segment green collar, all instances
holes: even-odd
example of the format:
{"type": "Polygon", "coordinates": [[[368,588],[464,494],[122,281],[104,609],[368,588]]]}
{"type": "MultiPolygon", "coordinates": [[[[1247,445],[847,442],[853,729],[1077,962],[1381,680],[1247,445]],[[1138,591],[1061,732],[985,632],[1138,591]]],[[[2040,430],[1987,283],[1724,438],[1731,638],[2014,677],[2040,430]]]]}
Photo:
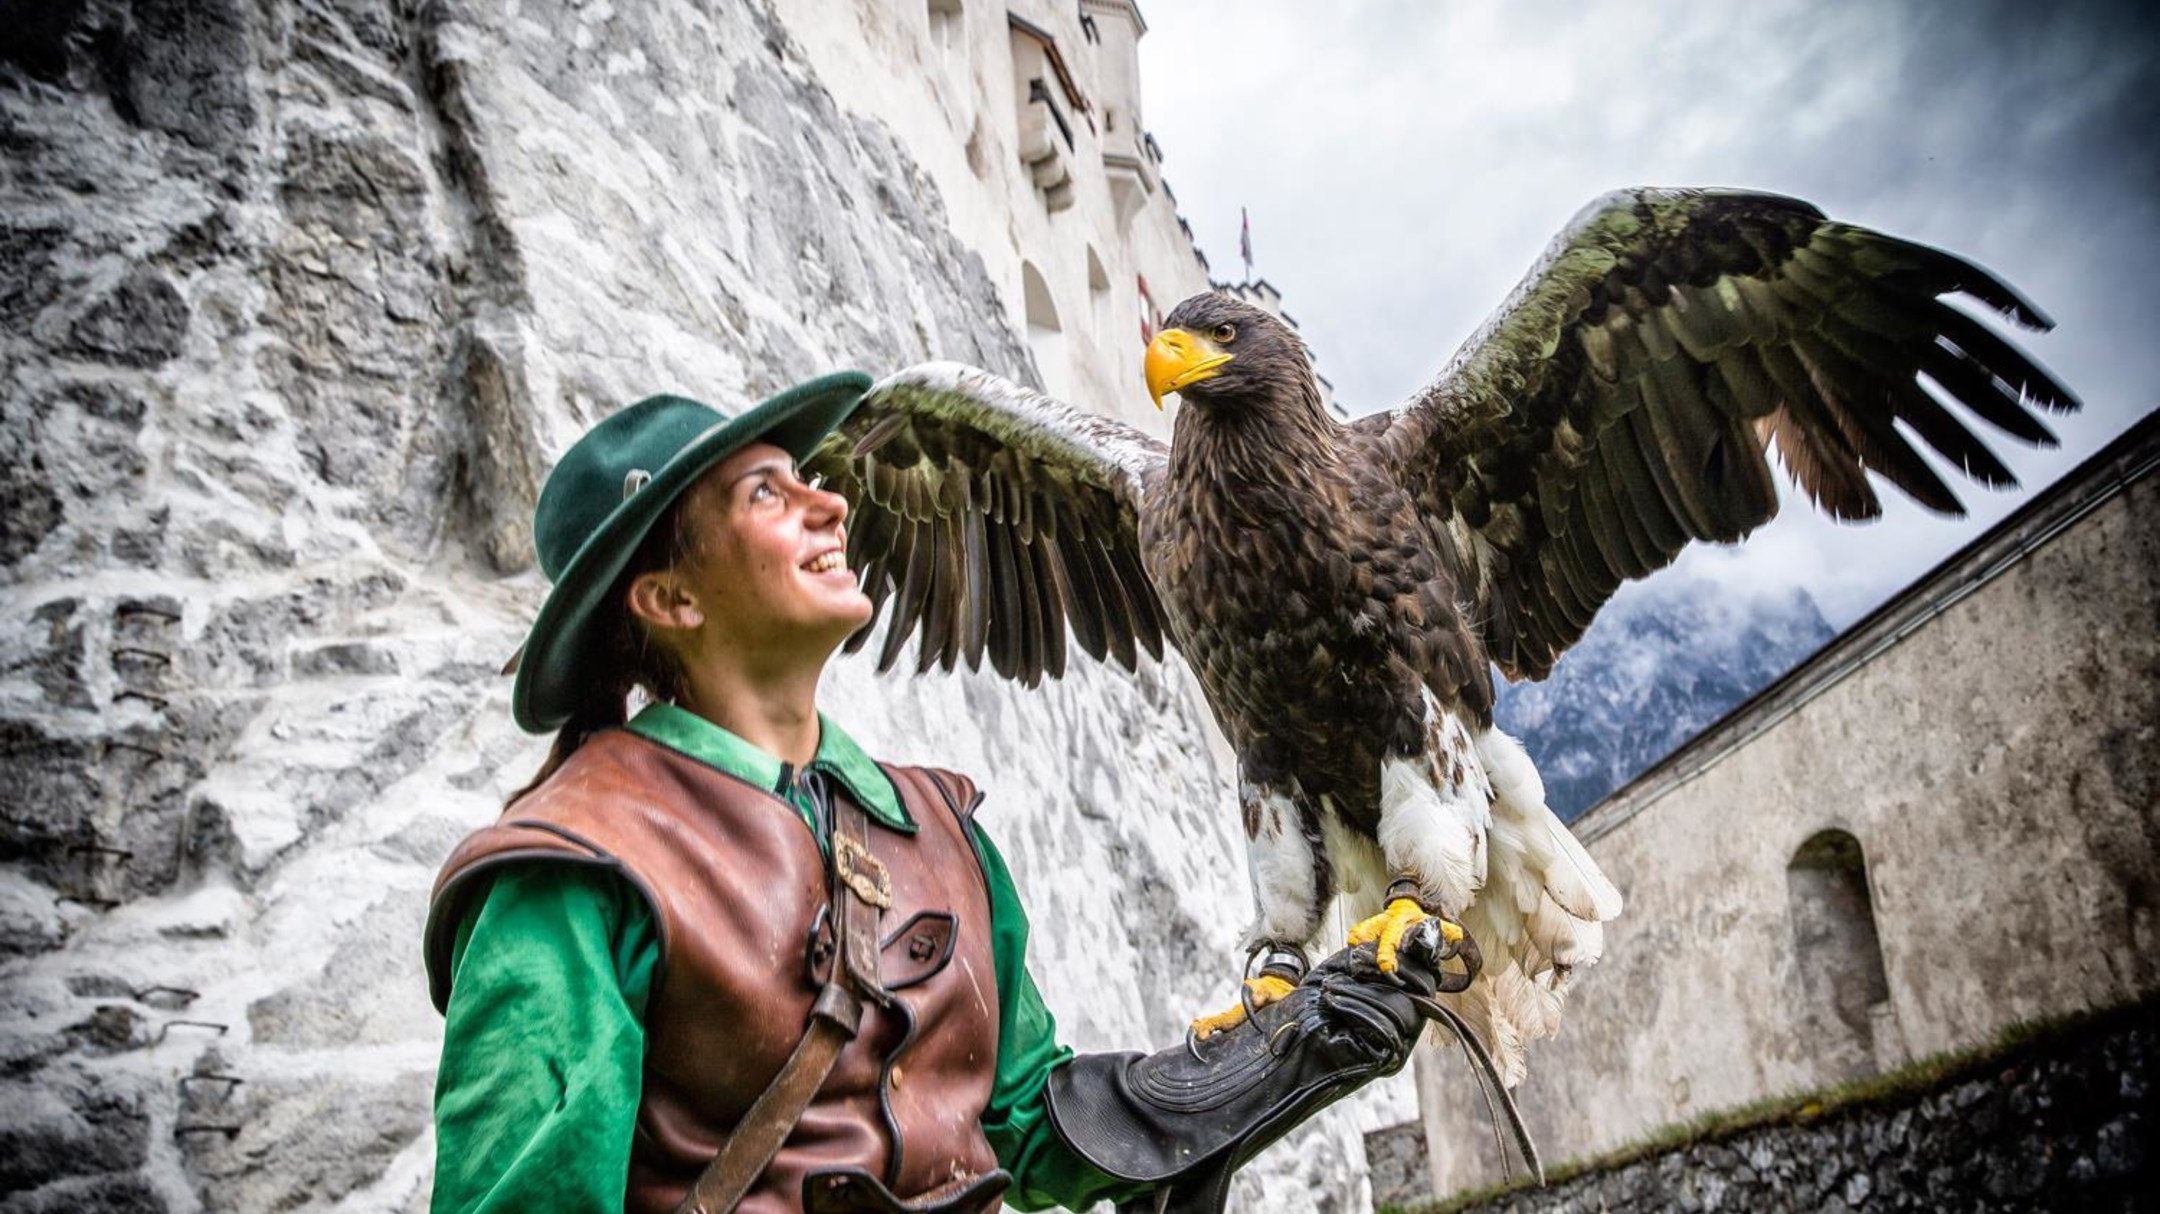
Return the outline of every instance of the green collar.
{"type": "MultiPolygon", "coordinates": [[[[794,803],[794,771],[779,758],[722,727],[671,703],[652,703],[626,725],[630,731],[736,777],[794,803]]],[[[912,834],[917,828],[904,808],[889,777],[845,732],[820,712],[820,735],[811,768],[841,783],[873,819],[898,832],[912,834]]]]}

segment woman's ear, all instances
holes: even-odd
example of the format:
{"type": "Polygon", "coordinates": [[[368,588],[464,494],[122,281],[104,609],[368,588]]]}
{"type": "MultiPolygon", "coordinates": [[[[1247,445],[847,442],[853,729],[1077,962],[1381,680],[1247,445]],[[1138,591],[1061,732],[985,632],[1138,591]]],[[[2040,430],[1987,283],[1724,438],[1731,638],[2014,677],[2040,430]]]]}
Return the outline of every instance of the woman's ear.
{"type": "Polygon", "coordinates": [[[632,580],[627,593],[627,605],[632,615],[647,626],[661,629],[678,630],[696,629],[705,621],[702,611],[695,597],[669,569],[642,573],[632,580]]]}

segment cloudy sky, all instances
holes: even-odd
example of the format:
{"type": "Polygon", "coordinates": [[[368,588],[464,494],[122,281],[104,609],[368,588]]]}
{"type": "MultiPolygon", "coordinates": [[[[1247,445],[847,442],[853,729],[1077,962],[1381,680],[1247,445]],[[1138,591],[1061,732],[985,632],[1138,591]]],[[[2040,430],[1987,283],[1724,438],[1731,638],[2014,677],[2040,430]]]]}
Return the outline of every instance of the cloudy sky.
{"type": "MultiPolygon", "coordinates": [[[[1572,213],[1598,193],[1625,185],[1736,185],[1803,196],[1834,216],[1948,248],[1998,272],[2055,317],[2057,331],[2019,339],[2087,402],[2083,415],[2053,420],[2064,446],[2035,451],[1984,429],[2028,488],[2044,486],[2160,404],[2160,307],[2160,20],[2131,4],[1869,3],[1492,0],[1315,4],[1305,0],[1144,0],[1144,116],[1165,150],[1165,172],[1219,279],[1238,277],[1238,208],[1250,209],[1257,273],[1281,288],[1343,404],[1356,414],[1393,405],[1428,378],[1504,296],[1572,213]]],[[[1973,510],[1966,520],[1940,520],[1886,490],[1889,516],[1869,529],[1833,526],[1793,503],[1738,551],[1702,549],[1687,564],[1734,587],[1806,586],[1836,624],[1846,624],[2014,508],[2024,494],[1989,492],[1946,472],[1973,510]]]]}

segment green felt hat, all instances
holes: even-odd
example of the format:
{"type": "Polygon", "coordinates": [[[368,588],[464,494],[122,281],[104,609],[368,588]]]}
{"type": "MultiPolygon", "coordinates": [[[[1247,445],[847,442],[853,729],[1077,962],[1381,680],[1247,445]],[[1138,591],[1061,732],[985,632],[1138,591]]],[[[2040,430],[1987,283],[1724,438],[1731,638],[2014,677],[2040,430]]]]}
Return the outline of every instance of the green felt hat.
{"type": "Polygon", "coordinates": [[[770,442],[802,461],[857,406],[872,380],[858,372],[842,372],[795,385],[733,418],[697,401],[667,394],[645,398],[606,418],[575,443],[551,472],[535,508],[534,535],[539,564],[553,585],[517,657],[511,709],[519,727],[540,733],[563,726],[595,680],[599,638],[593,634],[594,616],[651,528],[672,502],[718,462],[756,440],[770,442]]]}

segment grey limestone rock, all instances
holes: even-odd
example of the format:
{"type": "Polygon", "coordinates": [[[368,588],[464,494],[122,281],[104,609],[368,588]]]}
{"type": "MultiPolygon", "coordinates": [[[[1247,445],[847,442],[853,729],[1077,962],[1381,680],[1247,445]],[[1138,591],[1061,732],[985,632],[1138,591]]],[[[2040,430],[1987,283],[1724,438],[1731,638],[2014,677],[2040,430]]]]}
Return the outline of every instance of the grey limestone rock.
{"type": "Polygon", "coordinates": [[[34,1190],[55,1180],[131,1172],[145,1163],[149,1148],[149,1119],[142,1094],[118,1088],[75,1066],[60,1066],[35,1073],[30,1081],[12,1081],[0,1087],[0,1102],[11,1114],[0,1126],[0,1194],[34,1190]]]}
{"type": "Polygon", "coordinates": [[[235,0],[131,0],[117,61],[116,99],[131,117],[146,127],[178,135],[208,150],[223,150],[242,143],[255,118],[255,106],[246,86],[249,51],[244,15],[235,0]]]}
{"type": "Polygon", "coordinates": [[[101,360],[125,367],[155,368],[179,355],[189,324],[189,306],[171,279],[153,268],[139,267],[128,274],[75,321],[61,350],[72,355],[101,360]]]}
{"type": "MultiPolygon", "coordinates": [[[[394,1158],[420,1138],[428,1125],[431,1072],[419,1070],[380,1079],[358,1075],[254,1081],[231,1088],[227,1094],[206,1094],[182,1115],[208,1126],[237,1125],[235,1133],[208,1131],[184,1135],[181,1140],[186,1167],[198,1183],[204,1206],[215,1209],[281,1209],[333,1203],[371,1184],[394,1158]]],[[[209,1093],[220,1085],[193,1085],[209,1093]]]]}
{"type": "Polygon", "coordinates": [[[89,1177],[72,1177],[0,1199],[0,1214],[76,1214],[81,1211],[98,1211],[102,1214],[165,1214],[171,1207],[162,1194],[140,1173],[118,1173],[89,1177]]]}

